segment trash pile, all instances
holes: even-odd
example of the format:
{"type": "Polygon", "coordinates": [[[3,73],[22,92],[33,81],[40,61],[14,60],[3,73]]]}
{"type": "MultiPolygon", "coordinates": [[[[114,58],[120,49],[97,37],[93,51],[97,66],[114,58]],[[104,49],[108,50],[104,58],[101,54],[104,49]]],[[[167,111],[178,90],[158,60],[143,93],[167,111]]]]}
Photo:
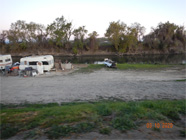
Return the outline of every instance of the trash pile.
{"type": "Polygon", "coordinates": [[[59,71],[70,70],[74,68],[71,62],[68,62],[67,60],[64,62],[62,63],[59,59],[56,63],[55,61],[55,65],[56,71],[59,71]]]}
{"type": "Polygon", "coordinates": [[[26,77],[30,77],[35,76],[39,74],[38,70],[36,70],[31,67],[27,67],[23,70],[20,70],[19,68],[20,64],[21,63],[17,62],[15,63],[11,66],[6,66],[4,67],[6,68],[1,70],[3,76],[18,76],[22,77],[20,76],[26,77]]]}
{"type": "Polygon", "coordinates": [[[45,74],[47,74],[51,71],[62,71],[74,69],[72,63],[68,62],[67,60],[63,63],[61,63],[61,60],[57,60],[54,64],[54,59],[52,55],[34,56],[32,56],[24,57],[20,59],[20,63],[18,62],[17,62],[12,65],[12,60],[11,55],[1,55],[0,60],[0,69],[2,72],[0,73],[4,76],[14,76],[27,77],[31,77],[44,74],[44,72],[48,72],[45,74]],[[55,65],[55,69],[54,67],[55,65]]]}
{"type": "Polygon", "coordinates": [[[24,57],[20,59],[20,63],[18,62],[17,62],[12,65],[12,60],[11,55],[0,55],[0,69],[3,76],[15,76],[20,75],[18,76],[29,77],[44,74],[44,72],[48,72],[52,70],[54,66],[54,59],[52,55],[34,56],[32,56],[24,57]]]}

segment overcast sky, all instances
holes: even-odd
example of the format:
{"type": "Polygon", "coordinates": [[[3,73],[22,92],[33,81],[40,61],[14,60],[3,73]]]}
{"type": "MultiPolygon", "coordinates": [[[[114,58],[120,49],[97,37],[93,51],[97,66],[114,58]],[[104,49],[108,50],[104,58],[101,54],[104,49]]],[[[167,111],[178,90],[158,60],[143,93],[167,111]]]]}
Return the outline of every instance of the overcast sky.
{"type": "Polygon", "coordinates": [[[128,25],[131,25],[131,23],[138,22],[146,28],[146,34],[150,32],[151,27],[155,27],[161,22],[168,22],[174,23],[178,25],[182,25],[186,26],[186,0],[0,0],[0,31],[9,29],[11,24],[19,20],[23,20],[28,23],[32,21],[36,23],[43,24],[46,26],[54,21],[58,17],[64,16],[66,20],[72,21],[74,28],[78,28],[80,26],[85,26],[89,33],[93,31],[97,31],[100,36],[103,36],[111,21],[116,21],[120,20],[128,25]]]}

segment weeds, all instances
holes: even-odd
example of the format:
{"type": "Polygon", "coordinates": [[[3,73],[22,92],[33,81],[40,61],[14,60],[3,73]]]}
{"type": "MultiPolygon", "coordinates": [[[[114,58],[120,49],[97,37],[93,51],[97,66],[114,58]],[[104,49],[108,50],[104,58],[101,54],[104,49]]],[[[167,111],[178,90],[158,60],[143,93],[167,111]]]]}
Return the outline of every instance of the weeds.
{"type": "Polygon", "coordinates": [[[117,129],[123,131],[129,130],[133,128],[136,128],[136,124],[135,126],[134,121],[133,121],[129,118],[130,117],[126,115],[126,116],[119,117],[115,118],[112,122],[112,126],[117,129]]]}
{"type": "Polygon", "coordinates": [[[19,126],[15,126],[11,124],[2,124],[0,125],[1,139],[6,139],[17,134],[20,130],[21,129],[17,127],[19,126]]]}
{"type": "Polygon", "coordinates": [[[175,80],[178,82],[185,82],[186,80],[186,79],[183,79],[179,80],[175,80]]]}
{"type": "Polygon", "coordinates": [[[162,114],[173,120],[180,120],[180,118],[178,112],[179,111],[173,110],[165,110],[162,114]]]}
{"type": "MultiPolygon", "coordinates": [[[[105,101],[86,103],[88,102],[80,103],[65,103],[60,105],[56,104],[36,104],[38,105],[28,104],[19,106],[17,105],[2,105],[0,114],[1,120],[0,124],[1,138],[5,139],[13,136],[20,132],[28,130],[34,130],[38,128],[45,130],[48,135],[48,137],[53,138],[64,137],[68,136],[72,133],[81,133],[90,132],[96,128],[103,134],[109,134],[109,131],[106,126],[110,126],[108,128],[122,130],[120,131],[125,131],[136,128],[136,127],[145,123],[139,123],[140,120],[155,120],[162,121],[160,120],[169,121],[175,121],[180,119],[178,116],[186,114],[186,100],[178,100],[174,101],[164,100],[160,100],[158,101],[142,101],[134,102],[112,101],[105,101]]],[[[34,131],[29,134],[32,138],[32,136],[39,135],[34,131]]]]}
{"type": "Polygon", "coordinates": [[[36,138],[38,135],[38,130],[36,129],[37,130],[32,130],[28,132],[24,138],[24,139],[33,138],[31,139],[36,139],[36,138]]]}
{"type": "Polygon", "coordinates": [[[74,132],[74,129],[72,127],[68,126],[63,126],[53,125],[50,130],[49,129],[46,133],[51,140],[51,138],[54,139],[52,138],[56,139],[60,137],[64,137],[69,135],[70,133],[74,132]]]}
{"type": "Polygon", "coordinates": [[[112,111],[110,107],[109,109],[109,106],[105,104],[104,105],[100,105],[97,107],[97,111],[99,115],[104,116],[108,116],[112,114],[112,111]]]}
{"type": "Polygon", "coordinates": [[[76,125],[75,126],[76,132],[80,133],[85,132],[90,132],[91,130],[95,128],[95,124],[93,123],[85,122],[81,122],[83,123],[80,123],[76,125]]]}
{"type": "Polygon", "coordinates": [[[102,134],[104,134],[109,135],[111,132],[111,128],[107,127],[106,128],[102,128],[98,131],[102,134]]]}
{"type": "Polygon", "coordinates": [[[54,139],[52,138],[56,139],[60,137],[64,137],[68,136],[72,133],[78,133],[89,132],[96,127],[95,126],[95,125],[91,123],[85,122],[81,122],[83,123],[76,124],[75,126],[65,125],[59,126],[61,125],[54,125],[45,133],[49,136],[47,137],[54,139]]]}
{"type": "Polygon", "coordinates": [[[117,68],[121,70],[130,69],[150,69],[165,68],[171,66],[169,65],[155,64],[129,64],[125,63],[123,64],[117,64],[117,68]]]}

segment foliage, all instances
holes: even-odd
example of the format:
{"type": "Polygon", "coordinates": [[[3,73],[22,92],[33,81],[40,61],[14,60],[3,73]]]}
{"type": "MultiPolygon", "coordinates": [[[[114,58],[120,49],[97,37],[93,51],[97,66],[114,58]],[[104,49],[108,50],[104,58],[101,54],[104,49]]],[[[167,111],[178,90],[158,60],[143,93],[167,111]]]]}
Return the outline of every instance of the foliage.
{"type": "MultiPolygon", "coordinates": [[[[152,69],[158,69],[170,67],[173,65],[156,64],[132,64],[124,63],[122,64],[117,64],[117,69],[112,69],[108,68],[107,70],[120,70],[135,69],[140,70],[147,69],[151,70],[152,69]]],[[[92,72],[96,70],[99,70],[103,68],[106,68],[104,64],[90,64],[86,67],[81,68],[78,70],[74,72],[76,72],[87,73],[92,72]]]]}
{"type": "Polygon", "coordinates": [[[153,69],[164,68],[169,67],[172,65],[158,64],[131,64],[125,63],[123,64],[117,64],[117,68],[120,70],[131,69],[153,69]]]}
{"type": "Polygon", "coordinates": [[[176,25],[173,23],[165,22],[167,23],[159,23],[159,24],[156,28],[152,28],[152,32],[144,37],[144,46],[151,49],[162,50],[164,51],[167,50],[170,52],[174,52],[178,46],[179,49],[180,47],[184,49],[185,49],[186,41],[186,36],[185,31],[183,26],[180,26],[176,25]]]}
{"type": "Polygon", "coordinates": [[[75,42],[73,48],[72,49],[74,54],[78,54],[78,51],[77,42],[75,42]]]}
{"type": "Polygon", "coordinates": [[[24,51],[26,48],[31,47],[29,48],[34,47],[40,45],[42,45],[46,39],[45,31],[45,27],[43,25],[37,24],[33,22],[27,23],[24,21],[19,20],[16,22],[11,24],[10,30],[6,31],[6,34],[7,38],[12,46],[15,47],[11,50],[18,51],[24,51]]]}
{"type": "Polygon", "coordinates": [[[88,32],[85,28],[85,26],[81,26],[83,27],[80,27],[76,29],[74,29],[73,34],[75,36],[75,40],[76,39],[83,41],[86,34],[88,32]]]}
{"type": "Polygon", "coordinates": [[[0,48],[4,45],[6,44],[5,41],[7,37],[6,31],[4,29],[1,34],[0,32],[0,48]]]}
{"type": "Polygon", "coordinates": [[[89,36],[90,43],[89,41],[89,43],[90,49],[95,51],[98,50],[98,44],[96,40],[96,38],[98,35],[99,34],[95,31],[91,32],[93,33],[88,34],[89,36]]]}
{"type": "Polygon", "coordinates": [[[94,128],[96,127],[91,123],[85,122],[81,122],[83,123],[79,123],[74,126],[66,125],[60,125],[62,126],[57,125],[53,125],[46,133],[47,134],[49,138],[55,138],[55,139],[60,137],[64,137],[70,135],[72,133],[76,133],[89,132],[94,128]]]}
{"type": "Polygon", "coordinates": [[[186,79],[182,79],[178,80],[175,81],[179,82],[185,82],[186,80],[186,79]]]}
{"type": "Polygon", "coordinates": [[[2,138],[6,139],[10,137],[11,136],[12,136],[16,135],[20,130],[21,129],[16,126],[16,128],[14,125],[10,124],[6,123],[8,124],[2,124],[0,125],[0,129],[1,133],[0,138],[2,138]]]}
{"type": "MultiPolygon", "coordinates": [[[[186,113],[186,100],[176,100],[172,101],[168,100],[160,100],[156,101],[139,101],[135,102],[133,101],[129,102],[119,101],[106,101],[92,102],[90,103],[86,102],[76,103],[78,102],[73,103],[51,104],[35,104],[13,105],[1,105],[1,110],[0,114],[1,118],[0,127],[1,135],[1,139],[5,139],[15,135],[20,132],[32,129],[42,129],[42,132],[46,133],[49,138],[56,138],[69,136],[73,133],[79,133],[90,132],[95,128],[99,130],[103,134],[109,134],[113,128],[123,131],[125,131],[136,128],[139,124],[139,120],[163,120],[169,122],[175,121],[179,118],[169,115],[175,113],[185,115],[186,113]],[[111,119],[105,119],[109,117],[111,119]]],[[[36,131],[32,131],[29,135],[33,136],[38,135],[36,131]]],[[[182,132],[183,134],[186,132],[182,132]]]]}
{"type": "Polygon", "coordinates": [[[105,105],[102,105],[98,106],[97,111],[99,115],[104,116],[108,116],[112,114],[112,112],[111,108],[108,107],[110,106],[108,106],[104,104],[105,105]]]}
{"type": "Polygon", "coordinates": [[[37,129],[33,129],[35,130],[32,130],[26,133],[26,137],[25,135],[24,139],[30,139],[28,138],[36,139],[39,134],[40,136],[40,131],[37,129]]]}
{"type": "Polygon", "coordinates": [[[54,22],[49,25],[48,26],[46,30],[46,31],[50,38],[50,40],[55,41],[55,44],[60,47],[65,46],[65,44],[69,43],[70,38],[72,34],[72,23],[65,20],[65,19],[62,15],[60,18],[56,18],[54,22]]]}
{"type": "Polygon", "coordinates": [[[81,122],[83,123],[79,123],[75,125],[75,129],[77,129],[75,131],[79,133],[86,132],[90,132],[94,127],[95,129],[95,124],[88,122],[81,122]]]}
{"type": "Polygon", "coordinates": [[[60,137],[64,137],[69,135],[70,133],[74,132],[74,129],[72,127],[68,126],[61,126],[55,125],[53,126],[52,126],[50,130],[46,132],[49,138],[51,139],[52,138],[56,139],[60,137]]]}
{"type": "Polygon", "coordinates": [[[123,34],[126,30],[126,26],[128,26],[122,22],[120,24],[120,21],[114,22],[115,21],[111,22],[110,23],[110,24],[107,30],[106,31],[105,36],[109,38],[114,45],[114,46],[117,52],[119,49],[120,39],[123,34]]]}
{"type": "Polygon", "coordinates": [[[138,39],[136,40],[141,41],[144,35],[145,31],[145,27],[143,26],[141,26],[141,24],[136,22],[132,24],[131,27],[132,29],[136,30],[135,33],[135,35],[134,36],[138,39]]]}
{"type": "Polygon", "coordinates": [[[79,27],[78,29],[74,29],[73,34],[75,38],[74,37],[73,49],[73,53],[77,54],[79,49],[82,50],[83,50],[85,44],[84,43],[84,38],[87,32],[88,32],[85,28],[85,26],[81,26],[83,27],[79,27]]]}
{"type": "Polygon", "coordinates": [[[136,126],[133,121],[133,120],[130,119],[129,116],[125,115],[126,116],[120,116],[116,118],[112,121],[112,126],[117,129],[123,131],[129,130],[133,128],[136,128],[136,126]]]}
{"type": "Polygon", "coordinates": [[[109,135],[111,132],[111,128],[107,127],[106,128],[102,128],[98,131],[102,134],[104,134],[109,135]]]}
{"type": "Polygon", "coordinates": [[[109,26],[106,31],[105,38],[98,38],[98,32],[94,31],[88,34],[89,38],[85,39],[85,37],[88,32],[85,28],[85,26],[81,26],[78,28],[73,30],[72,26],[72,22],[68,21],[62,16],[57,18],[51,23],[45,27],[44,25],[33,22],[28,23],[22,20],[18,20],[10,25],[10,29],[6,31],[4,29],[0,34],[0,46],[2,53],[6,53],[29,52],[34,52],[38,50],[51,50],[55,52],[60,52],[61,50],[65,50],[71,53],[77,54],[84,51],[98,51],[96,50],[113,51],[119,53],[140,53],[147,52],[151,53],[155,52],[172,53],[184,53],[186,44],[186,31],[184,26],[179,26],[173,23],[168,22],[164,23],[160,23],[156,28],[152,28],[152,32],[144,36],[145,31],[145,27],[139,23],[135,22],[129,26],[122,22],[118,21],[114,21],[110,22],[109,26]],[[70,40],[72,35],[74,38],[73,42],[70,40]]]}
{"type": "Polygon", "coordinates": [[[117,52],[118,51],[124,53],[129,51],[130,52],[134,52],[136,49],[138,42],[139,41],[140,41],[144,33],[145,29],[145,28],[138,23],[135,23],[130,26],[128,26],[124,23],[119,21],[115,22],[111,22],[106,32],[105,36],[109,38],[114,45],[114,46],[117,52]]]}

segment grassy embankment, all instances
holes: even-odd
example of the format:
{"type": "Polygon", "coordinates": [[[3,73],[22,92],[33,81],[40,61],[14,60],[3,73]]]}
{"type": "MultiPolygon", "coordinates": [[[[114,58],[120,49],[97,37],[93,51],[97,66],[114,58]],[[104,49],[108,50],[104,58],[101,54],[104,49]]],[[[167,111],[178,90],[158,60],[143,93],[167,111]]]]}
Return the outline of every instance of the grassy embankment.
{"type": "MultiPolygon", "coordinates": [[[[149,70],[158,69],[170,67],[175,65],[156,64],[132,64],[124,63],[122,64],[117,64],[117,68],[113,68],[110,70],[130,70],[128,69],[133,70],[149,70]]],[[[78,70],[77,72],[92,72],[96,70],[99,70],[103,68],[107,68],[106,67],[105,65],[94,64],[90,64],[86,67],[84,67],[78,70]]]]}
{"type": "MultiPolygon", "coordinates": [[[[83,133],[92,131],[97,130],[103,134],[110,134],[113,129],[117,129],[123,132],[127,131],[131,129],[135,129],[142,125],[146,124],[148,120],[154,120],[158,122],[163,121],[169,123],[173,123],[180,119],[180,115],[186,115],[186,100],[176,100],[172,101],[166,100],[160,100],[158,101],[142,101],[134,102],[112,101],[104,101],[88,103],[87,102],[81,103],[67,103],[59,105],[60,104],[37,104],[13,105],[1,105],[1,121],[0,125],[1,137],[4,139],[15,135],[19,132],[30,130],[26,135],[25,138],[37,138],[37,136],[46,135],[50,138],[54,138],[65,137],[69,136],[73,133],[83,133]]],[[[180,133],[180,135],[184,136],[186,135],[186,131],[184,128],[180,133]]],[[[157,131],[161,131],[157,128],[152,127],[152,130],[157,131]]]]}

